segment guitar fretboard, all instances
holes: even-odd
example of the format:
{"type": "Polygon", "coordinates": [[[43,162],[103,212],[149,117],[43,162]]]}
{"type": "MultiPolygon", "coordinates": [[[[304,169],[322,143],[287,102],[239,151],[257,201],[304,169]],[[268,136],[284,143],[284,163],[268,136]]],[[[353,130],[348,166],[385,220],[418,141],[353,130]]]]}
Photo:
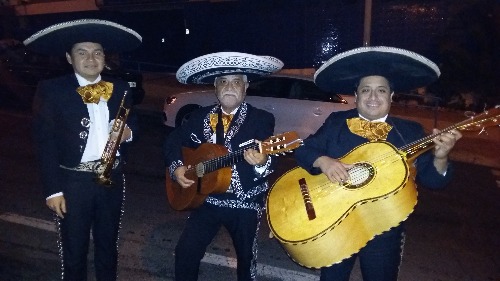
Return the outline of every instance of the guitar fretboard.
{"type": "Polygon", "coordinates": [[[484,130],[484,128],[487,124],[492,122],[497,125],[499,114],[491,116],[492,115],[488,113],[495,113],[495,110],[491,110],[490,112],[486,112],[478,116],[467,119],[441,130],[441,132],[437,134],[433,134],[425,137],[421,139],[408,144],[399,148],[399,150],[405,152],[408,160],[414,158],[435,146],[433,139],[444,133],[448,132],[455,129],[460,130],[464,130],[468,128],[473,127],[472,129],[484,130]]]}
{"type": "Polygon", "coordinates": [[[244,160],[244,151],[251,148],[253,149],[257,149],[259,148],[258,144],[252,144],[244,148],[239,149],[226,155],[209,160],[202,163],[203,164],[205,173],[209,173],[222,168],[226,167],[230,167],[244,160]]]}

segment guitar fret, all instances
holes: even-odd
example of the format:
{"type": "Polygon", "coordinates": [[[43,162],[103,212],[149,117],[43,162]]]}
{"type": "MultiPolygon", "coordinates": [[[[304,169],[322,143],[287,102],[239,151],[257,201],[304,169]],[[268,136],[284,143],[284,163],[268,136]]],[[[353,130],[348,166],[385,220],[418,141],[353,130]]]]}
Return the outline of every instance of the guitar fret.
{"type": "Polygon", "coordinates": [[[203,162],[204,167],[206,172],[207,173],[226,167],[230,167],[243,160],[244,160],[244,152],[245,150],[250,148],[257,149],[258,145],[257,144],[253,144],[243,149],[240,149],[236,151],[220,157],[203,162]]]}
{"type": "Polygon", "coordinates": [[[442,134],[450,131],[455,129],[460,130],[464,130],[469,127],[472,127],[472,130],[480,128],[480,134],[486,126],[491,126],[491,122],[495,125],[497,125],[499,116],[498,113],[498,107],[485,112],[477,116],[467,119],[441,130],[441,132],[437,134],[430,135],[406,145],[399,148],[399,150],[405,152],[408,158],[413,158],[430,149],[435,146],[433,139],[442,134]],[[486,117],[491,114],[493,114],[493,116],[486,117]]]}
{"type": "Polygon", "coordinates": [[[228,173],[227,169],[222,169],[218,173],[216,170],[226,167],[230,167],[244,160],[244,152],[246,149],[253,148],[264,154],[278,155],[291,150],[301,145],[302,142],[296,132],[286,132],[282,134],[270,137],[258,144],[250,141],[244,148],[238,147],[236,151],[230,152],[218,145],[210,143],[203,143],[198,148],[194,149],[183,147],[182,152],[184,159],[184,164],[191,167],[186,175],[190,179],[197,182],[187,189],[195,188],[194,192],[186,192],[185,189],[172,179],[167,171],[166,187],[168,200],[172,208],[176,210],[185,210],[198,207],[202,201],[200,198],[205,197],[209,194],[225,192],[229,187],[229,182],[231,179],[231,173],[228,173]],[[213,180],[220,177],[221,181],[213,180]]]}
{"type": "Polygon", "coordinates": [[[417,192],[409,160],[435,145],[433,141],[439,135],[454,129],[477,131],[483,132],[486,127],[500,125],[500,108],[495,108],[475,117],[445,129],[439,134],[432,135],[398,148],[387,142],[367,142],[356,147],[342,158],[347,163],[356,164],[349,170],[350,182],[346,185],[334,184],[324,175],[311,175],[306,169],[296,167],[279,177],[269,190],[266,200],[268,222],[273,235],[283,246],[291,258],[299,264],[311,268],[319,268],[337,263],[358,252],[374,237],[400,224],[413,212],[417,201],[417,192]],[[346,228],[358,239],[351,240],[352,243],[331,243],[345,235],[346,228]],[[366,217],[363,221],[359,220],[359,213],[366,217]],[[297,179],[300,188],[297,188],[297,179]],[[388,184],[388,178],[392,184],[388,184]]]}

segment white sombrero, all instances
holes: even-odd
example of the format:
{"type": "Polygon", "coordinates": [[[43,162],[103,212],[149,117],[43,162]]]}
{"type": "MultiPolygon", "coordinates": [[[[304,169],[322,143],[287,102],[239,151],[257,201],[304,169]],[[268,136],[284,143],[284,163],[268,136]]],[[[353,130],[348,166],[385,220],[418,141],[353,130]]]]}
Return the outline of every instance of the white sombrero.
{"type": "Polygon", "coordinates": [[[113,52],[124,52],[132,50],[139,46],[142,42],[142,38],[138,33],[131,29],[116,23],[104,20],[94,19],[81,19],[77,20],[56,24],[48,27],[34,34],[24,41],[24,45],[35,52],[51,55],[61,55],[70,50],[75,43],[88,42],[100,43],[106,51],[113,52]]]}
{"type": "Polygon", "coordinates": [[[394,90],[401,91],[409,90],[428,85],[438,79],[440,75],[440,71],[437,65],[428,59],[416,53],[403,49],[391,47],[379,46],[372,47],[363,47],[344,52],[336,55],[323,64],[315,73],[314,80],[317,86],[326,91],[333,91],[339,93],[353,93],[357,84],[362,77],[374,75],[384,76],[392,85],[394,90]]]}
{"type": "Polygon", "coordinates": [[[217,76],[243,74],[247,76],[248,80],[273,73],[279,70],[283,67],[283,62],[275,57],[267,56],[259,56],[250,54],[235,52],[219,52],[198,57],[187,62],[180,67],[176,73],[176,77],[178,81],[184,84],[212,84],[217,76]]]}

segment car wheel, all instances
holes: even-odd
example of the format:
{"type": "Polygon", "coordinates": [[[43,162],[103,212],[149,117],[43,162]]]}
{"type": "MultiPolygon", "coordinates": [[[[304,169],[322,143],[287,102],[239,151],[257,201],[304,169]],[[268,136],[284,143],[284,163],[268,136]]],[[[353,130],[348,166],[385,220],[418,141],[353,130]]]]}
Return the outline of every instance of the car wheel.
{"type": "Polygon", "coordinates": [[[176,115],[175,126],[178,127],[185,123],[189,118],[192,112],[201,107],[202,106],[192,104],[191,105],[187,105],[181,108],[176,115]]]}

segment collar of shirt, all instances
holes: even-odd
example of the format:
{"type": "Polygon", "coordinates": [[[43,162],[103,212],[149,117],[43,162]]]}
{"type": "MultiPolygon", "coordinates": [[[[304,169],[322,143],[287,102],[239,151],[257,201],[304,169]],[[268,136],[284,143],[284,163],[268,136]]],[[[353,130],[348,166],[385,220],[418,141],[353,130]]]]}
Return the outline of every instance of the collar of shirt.
{"type": "Polygon", "coordinates": [[[359,117],[368,121],[373,122],[385,122],[388,116],[389,115],[385,115],[384,117],[378,119],[372,120],[370,120],[366,118],[360,114],[359,113],[359,117]]]}
{"type": "Polygon", "coordinates": [[[99,75],[95,81],[89,81],[87,80],[77,73],[75,73],[75,75],[77,79],[80,86],[86,86],[92,84],[94,84],[100,81],[101,81],[101,75],[99,75]]]}
{"type": "Polygon", "coordinates": [[[238,112],[239,106],[231,112],[229,113],[227,113],[221,108],[223,114],[229,115],[232,114],[234,114],[232,115],[236,114],[237,110],[238,112]]]}

